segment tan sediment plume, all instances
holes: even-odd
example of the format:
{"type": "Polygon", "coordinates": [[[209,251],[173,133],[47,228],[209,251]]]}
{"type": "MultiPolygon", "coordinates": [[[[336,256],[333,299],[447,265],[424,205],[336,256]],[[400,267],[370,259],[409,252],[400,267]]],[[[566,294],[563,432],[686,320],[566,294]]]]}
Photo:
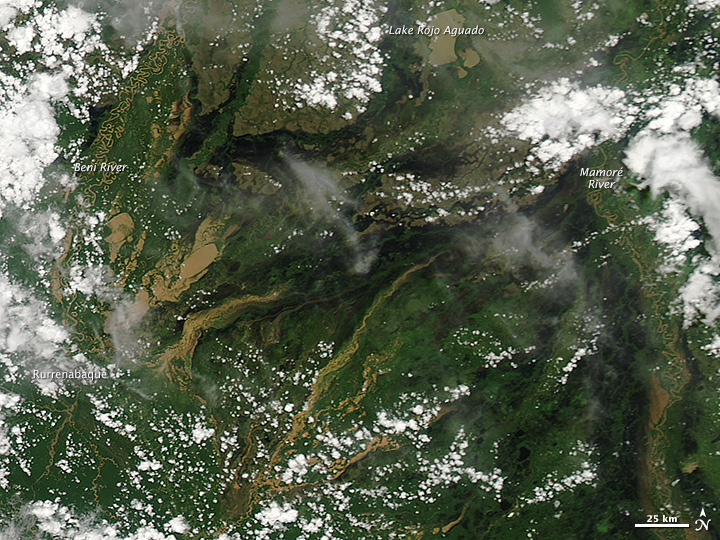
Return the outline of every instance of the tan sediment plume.
{"type": "Polygon", "coordinates": [[[651,426],[658,427],[666,420],[665,416],[670,400],[670,395],[666,389],[662,387],[659,378],[655,375],[652,376],[650,391],[650,420],[651,426]]]}
{"type": "Polygon", "coordinates": [[[189,97],[189,91],[184,96],[173,103],[171,112],[166,130],[175,141],[176,141],[187,131],[192,117],[193,107],[189,97]]]}
{"type": "Polygon", "coordinates": [[[185,282],[196,276],[205,270],[217,258],[219,251],[215,244],[208,244],[192,252],[181,265],[180,281],[185,282]]]}
{"type": "Polygon", "coordinates": [[[386,372],[376,369],[385,363],[389,358],[393,356],[399,347],[399,340],[396,340],[387,352],[369,355],[365,360],[364,367],[362,375],[363,379],[363,384],[360,391],[354,396],[348,397],[340,404],[339,409],[344,411],[345,415],[349,414],[358,409],[360,403],[377,382],[378,376],[386,372]]]}
{"type": "MultiPolygon", "coordinates": [[[[363,318],[361,323],[348,342],[346,346],[320,370],[313,385],[305,408],[294,416],[290,430],[272,453],[265,473],[259,475],[249,488],[251,493],[242,497],[248,501],[238,513],[248,512],[257,501],[261,487],[265,486],[271,489],[280,489],[279,480],[273,473],[273,468],[281,459],[286,448],[291,445],[301,436],[307,436],[307,426],[309,417],[318,412],[314,410],[317,402],[330,386],[341,369],[347,365],[360,347],[360,339],[368,330],[368,321],[382,304],[396,293],[409,279],[415,273],[430,266],[440,255],[439,253],[426,262],[413,266],[397,278],[383,294],[378,295],[363,318]]],[[[391,438],[384,437],[373,441],[361,453],[347,461],[340,460],[331,466],[340,474],[352,463],[356,462],[375,450],[383,448],[387,451],[398,448],[391,438]]],[[[383,356],[378,355],[367,362],[363,375],[364,387],[374,383],[375,377],[373,368],[383,356]]],[[[362,389],[359,394],[344,404],[350,408],[356,405],[356,400],[361,400],[364,394],[362,389]]]]}
{"type": "Polygon", "coordinates": [[[455,52],[456,37],[444,33],[446,28],[454,29],[461,27],[466,19],[454,9],[436,14],[429,22],[429,26],[433,26],[440,29],[440,34],[432,38],[429,46],[431,51],[429,58],[429,62],[434,65],[438,66],[454,62],[458,58],[455,52]]]}
{"type": "Polygon", "coordinates": [[[385,300],[391,297],[412,274],[430,265],[434,261],[434,257],[428,262],[414,266],[408,270],[393,282],[389,290],[375,300],[364,317],[360,326],[354,333],[347,346],[336,356],[321,369],[312,388],[308,403],[307,409],[295,416],[292,429],[285,441],[291,444],[305,429],[308,417],[312,415],[313,408],[316,402],[329,386],[335,377],[336,372],[347,364],[360,347],[359,341],[361,336],[366,333],[368,320],[385,300]]]}
{"type": "Polygon", "coordinates": [[[249,306],[273,302],[279,298],[281,292],[277,290],[264,296],[250,295],[242,298],[230,299],[218,306],[201,312],[191,314],[184,323],[180,340],[168,349],[157,361],[154,366],[166,372],[172,377],[181,381],[189,381],[193,354],[204,331],[211,328],[221,328],[233,322],[249,306]]]}
{"type": "Polygon", "coordinates": [[[467,48],[459,53],[461,58],[464,60],[463,65],[466,68],[473,68],[479,63],[481,59],[478,53],[474,49],[470,48],[467,48]]]}
{"type": "Polygon", "coordinates": [[[114,215],[107,221],[106,226],[112,231],[103,239],[108,243],[110,255],[110,264],[116,263],[114,270],[116,277],[116,286],[121,288],[125,286],[132,273],[137,269],[140,256],[144,248],[147,235],[147,231],[141,229],[138,235],[132,234],[136,232],[134,218],[127,212],[121,212],[114,215]],[[120,251],[124,245],[135,243],[131,253],[128,256],[120,257],[120,251]]]}
{"type": "MultiPolygon", "coordinates": [[[[645,426],[646,441],[638,460],[638,496],[646,514],[661,514],[663,509],[675,507],[678,495],[667,469],[667,450],[670,444],[667,425],[668,411],[675,404],[684,398],[684,392],[690,376],[684,353],[680,345],[679,322],[668,317],[663,295],[660,291],[660,284],[642,249],[642,243],[629,232],[624,232],[620,244],[626,248],[640,273],[644,296],[648,305],[649,320],[653,321],[658,338],[657,352],[663,359],[656,372],[651,375],[648,387],[649,408],[645,426]]],[[[629,221],[622,209],[608,204],[601,190],[588,192],[587,199],[598,215],[614,225],[621,225],[629,221]]],[[[683,530],[656,529],[653,534],[664,540],[709,538],[709,533],[688,528],[683,530]]]]}
{"type": "Polygon", "coordinates": [[[202,222],[195,235],[195,240],[193,245],[189,250],[178,242],[174,243],[168,256],[157,264],[154,270],[149,273],[142,282],[145,288],[152,292],[151,306],[161,302],[174,302],[178,300],[179,296],[205,275],[211,265],[221,253],[221,249],[226,232],[228,217],[219,218],[209,217],[202,222]]]}
{"type": "Polygon", "coordinates": [[[105,239],[110,247],[110,262],[112,263],[116,261],[119,251],[128,239],[134,230],[135,224],[131,216],[128,213],[124,212],[113,216],[106,225],[110,228],[111,232],[105,239]]]}
{"type": "Polygon", "coordinates": [[[53,266],[51,273],[51,294],[56,301],[62,304],[64,301],[62,287],[63,289],[63,280],[61,268],[64,264],[68,257],[74,236],[73,230],[68,229],[63,244],[63,251],[61,256],[53,266]]]}
{"type": "Polygon", "coordinates": [[[153,140],[152,145],[153,149],[166,147],[165,151],[154,164],[153,170],[156,177],[160,175],[160,169],[171,161],[179,140],[187,132],[192,121],[194,109],[189,97],[189,92],[188,92],[172,104],[172,109],[166,121],[164,132],[161,125],[153,124],[152,129],[153,140]]]}
{"type": "MultiPolygon", "coordinates": [[[[306,482],[299,484],[281,485],[281,480],[275,477],[266,481],[262,484],[268,487],[275,492],[286,492],[301,488],[315,486],[327,482],[336,480],[341,477],[349,467],[359,462],[367,457],[372,453],[381,451],[386,452],[394,451],[401,447],[399,443],[387,436],[376,436],[373,440],[368,442],[363,450],[349,458],[342,458],[335,460],[329,467],[327,471],[333,475],[329,479],[310,482],[306,482]]],[[[315,457],[307,461],[312,465],[318,461],[315,457]]]]}
{"type": "Polygon", "coordinates": [[[456,519],[450,522],[441,528],[433,531],[436,534],[440,532],[446,534],[463,520],[469,507],[469,503],[464,506],[460,516],[456,519]]]}

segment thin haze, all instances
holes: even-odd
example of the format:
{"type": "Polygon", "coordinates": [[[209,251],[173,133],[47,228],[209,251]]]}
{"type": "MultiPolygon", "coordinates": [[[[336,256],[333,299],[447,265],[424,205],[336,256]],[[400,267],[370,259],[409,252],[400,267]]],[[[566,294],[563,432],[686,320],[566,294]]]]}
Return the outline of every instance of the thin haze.
{"type": "Polygon", "coordinates": [[[352,223],[342,212],[343,207],[351,207],[353,203],[331,174],[329,170],[316,164],[311,164],[285,153],[282,159],[283,163],[300,185],[300,192],[304,205],[315,219],[330,221],[338,230],[351,249],[353,258],[351,269],[354,273],[364,274],[369,271],[377,255],[377,250],[361,241],[352,223]]]}

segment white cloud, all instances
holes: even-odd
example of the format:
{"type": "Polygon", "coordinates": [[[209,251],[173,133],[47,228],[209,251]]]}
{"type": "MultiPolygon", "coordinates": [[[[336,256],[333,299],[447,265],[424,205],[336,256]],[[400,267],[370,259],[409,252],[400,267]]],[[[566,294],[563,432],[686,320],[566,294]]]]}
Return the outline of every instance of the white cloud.
{"type": "Polygon", "coordinates": [[[720,7],[720,0],[689,0],[688,4],[689,6],[700,10],[705,11],[713,10],[720,7]]]}
{"type": "Polygon", "coordinates": [[[15,383],[21,378],[30,380],[46,395],[55,395],[63,386],[63,381],[53,379],[31,378],[33,370],[67,371],[79,368],[86,369],[99,369],[82,354],[77,354],[71,357],[66,354],[71,332],[52,318],[50,305],[41,299],[32,291],[0,272],[0,362],[5,368],[3,375],[6,382],[15,383]]]}
{"type": "MultiPolygon", "coordinates": [[[[702,219],[713,240],[706,246],[714,259],[700,262],[680,292],[686,326],[703,316],[706,324],[714,322],[720,313],[720,288],[717,284],[720,252],[720,180],[715,175],[699,144],[691,136],[690,131],[700,125],[705,114],[720,116],[720,84],[714,79],[689,78],[683,85],[671,84],[660,95],[649,98],[644,119],[649,122],[631,141],[626,151],[625,165],[644,181],[639,188],[649,187],[654,198],[666,191],[674,195],[665,205],[661,217],[645,220],[656,231],[656,240],[671,247],[671,257],[660,270],[671,270],[682,261],[685,253],[699,245],[692,235],[697,228],[680,207],[685,206],[702,219]]],[[[692,66],[680,66],[679,71],[695,72],[692,66]]]]}
{"type": "Polygon", "coordinates": [[[43,170],[57,158],[55,144],[60,130],[55,120],[53,109],[48,99],[36,90],[42,89],[32,85],[21,94],[14,96],[14,100],[6,101],[4,106],[0,107],[0,143],[3,149],[0,159],[0,217],[4,208],[8,203],[27,209],[38,194],[44,183],[43,170]]]}
{"type": "Polygon", "coordinates": [[[114,300],[120,291],[112,285],[112,274],[110,268],[104,265],[98,265],[94,266],[88,265],[76,265],[69,268],[67,286],[68,294],[79,292],[89,297],[96,295],[100,300],[114,300]]]}
{"type": "Polygon", "coordinates": [[[0,28],[3,28],[17,16],[18,12],[27,13],[35,4],[35,0],[4,0],[0,9],[0,13],[4,13],[7,21],[0,25],[0,28]]]}
{"type": "Polygon", "coordinates": [[[67,10],[58,12],[56,21],[54,21],[56,30],[59,36],[64,39],[72,39],[78,42],[82,41],[85,37],[86,33],[90,31],[95,20],[95,16],[80,9],[74,6],[69,6],[67,10]]]}
{"type": "Polygon", "coordinates": [[[377,45],[382,36],[379,26],[381,14],[387,9],[383,6],[373,5],[368,1],[347,0],[342,4],[333,2],[325,6],[313,17],[318,37],[329,45],[329,53],[320,55],[319,62],[313,61],[313,70],[309,72],[311,80],[298,82],[295,93],[298,100],[304,101],[311,106],[319,105],[332,110],[336,108],[338,103],[337,98],[341,96],[349,100],[355,100],[360,103],[367,103],[374,93],[380,92],[382,88],[380,81],[384,59],[377,45]],[[343,49],[342,54],[332,49],[343,49]]]}
{"type": "Polygon", "coordinates": [[[192,438],[194,442],[198,444],[210,438],[214,435],[214,429],[210,428],[205,428],[198,424],[193,429],[192,434],[192,438]]]}
{"type": "Polygon", "coordinates": [[[180,515],[170,520],[166,526],[166,529],[170,532],[172,532],[180,534],[184,534],[190,531],[190,527],[183,515],[180,515]]]}
{"type": "Polygon", "coordinates": [[[286,503],[281,505],[274,501],[270,503],[271,504],[254,516],[265,526],[275,527],[296,521],[299,512],[286,503]]]}
{"type": "Polygon", "coordinates": [[[33,76],[31,83],[32,92],[37,99],[44,100],[59,100],[65,97],[69,91],[69,87],[66,81],[64,73],[40,73],[33,76]]]}
{"type": "Polygon", "coordinates": [[[713,173],[698,144],[687,133],[663,134],[659,135],[652,132],[645,131],[631,142],[627,149],[625,163],[632,172],[645,179],[641,187],[650,187],[654,197],[665,191],[670,191],[682,197],[693,212],[702,216],[708,229],[714,240],[713,244],[715,253],[720,253],[720,181],[713,173]]]}
{"type": "MultiPolygon", "coordinates": [[[[379,45],[383,37],[382,18],[388,8],[381,1],[361,0],[324,0],[312,3],[310,25],[315,31],[309,40],[303,35],[307,46],[305,52],[301,51],[302,69],[293,68],[277,73],[270,69],[266,78],[259,78],[256,82],[272,92],[276,101],[275,107],[282,107],[284,111],[292,112],[307,106],[337,111],[337,116],[349,121],[366,110],[367,104],[375,94],[382,91],[381,78],[386,62],[379,45]]],[[[287,34],[279,33],[275,35],[273,45],[279,49],[296,46],[294,40],[300,36],[292,32],[287,34]]]]}
{"type": "Polygon", "coordinates": [[[668,253],[666,259],[661,268],[662,272],[676,271],[686,258],[689,252],[700,245],[701,241],[693,235],[700,229],[700,225],[688,215],[688,208],[678,197],[671,197],[665,201],[660,216],[650,216],[643,220],[655,234],[654,240],[666,246],[668,253]]]}
{"type": "Polygon", "coordinates": [[[33,27],[29,25],[18,27],[13,28],[7,32],[7,38],[10,45],[15,47],[17,54],[23,54],[32,50],[32,43],[35,37],[35,31],[33,27]]]}
{"type": "Polygon", "coordinates": [[[143,471],[154,471],[158,470],[162,468],[162,463],[156,460],[144,460],[138,464],[138,470],[143,471]]]}
{"type": "Polygon", "coordinates": [[[716,80],[711,79],[689,78],[683,87],[675,83],[663,90],[662,97],[656,96],[647,100],[649,106],[643,116],[649,121],[645,129],[667,134],[683,131],[688,131],[700,125],[703,113],[713,114],[717,116],[720,112],[720,86],[716,80]]]}
{"type": "MultiPolygon", "coordinates": [[[[55,118],[56,110],[61,107],[79,122],[89,121],[88,102],[96,102],[117,80],[108,66],[119,68],[134,64],[134,59],[120,59],[121,55],[111,53],[100,37],[101,26],[97,16],[74,6],[63,9],[32,0],[0,0],[0,22],[9,43],[14,49],[0,50],[0,60],[13,66],[13,75],[0,71],[0,144],[3,149],[0,159],[0,217],[8,204],[29,210],[37,199],[45,182],[43,176],[45,169],[58,158],[57,142],[60,130],[55,118]],[[86,56],[95,51],[102,51],[99,62],[86,63],[86,56]],[[87,99],[79,102],[67,100],[70,95],[87,99]],[[15,20],[19,12],[26,13],[20,24],[15,20]]],[[[79,145],[77,141],[64,150],[67,158],[77,154],[79,145]]]]}
{"type": "MultiPolygon", "coordinates": [[[[8,25],[7,37],[10,44],[16,48],[19,55],[32,50],[46,54],[64,54],[69,47],[89,44],[85,42],[88,33],[92,31],[97,16],[72,5],[64,10],[57,10],[53,5],[45,9],[39,10],[25,22],[23,26],[8,25]]],[[[6,20],[14,16],[10,11],[5,11],[6,20]]],[[[94,43],[90,43],[90,48],[94,47],[94,43]]]]}
{"type": "Polygon", "coordinates": [[[697,267],[680,291],[684,310],[684,326],[688,327],[696,320],[702,317],[705,324],[710,325],[714,323],[720,314],[720,286],[717,282],[720,269],[713,263],[706,262],[697,267]]]}
{"type": "Polygon", "coordinates": [[[625,93],[620,89],[601,86],[582,88],[565,77],[539,90],[536,96],[507,113],[500,121],[510,135],[535,144],[530,152],[548,168],[557,168],[584,150],[609,139],[616,139],[622,136],[635,119],[637,107],[628,104],[625,93]]]}
{"type": "Polygon", "coordinates": [[[309,462],[306,456],[300,453],[292,457],[288,462],[288,469],[281,475],[283,482],[287,484],[300,483],[308,472],[309,468],[309,462]]]}
{"type": "Polygon", "coordinates": [[[46,277],[50,269],[53,260],[57,259],[63,254],[63,247],[62,242],[65,237],[66,232],[59,214],[53,211],[36,211],[25,213],[19,217],[13,216],[14,222],[19,225],[18,242],[22,244],[25,251],[32,257],[35,262],[34,270],[41,276],[46,277]]]}
{"type": "Polygon", "coordinates": [[[4,29],[17,15],[17,10],[13,7],[9,5],[0,5],[0,29],[4,29]]]}
{"type": "MultiPolygon", "coordinates": [[[[4,523],[0,529],[0,540],[12,540],[24,538],[37,538],[36,531],[43,533],[43,539],[47,536],[57,540],[177,540],[175,534],[166,534],[151,525],[146,525],[126,535],[120,533],[117,528],[106,520],[90,515],[77,516],[71,508],[62,505],[55,501],[35,501],[25,505],[18,514],[19,520],[12,523],[4,523]]],[[[189,532],[190,528],[183,516],[177,516],[169,521],[165,526],[169,533],[183,534],[189,532]]],[[[0,469],[0,477],[4,473],[0,469]]]]}
{"type": "Polygon", "coordinates": [[[35,357],[48,359],[54,356],[59,350],[60,346],[68,337],[68,332],[52,320],[48,314],[48,306],[31,295],[29,291],[10,281],[7,276],[0,274],[0,352],[10,353],[25,352],[31,353],[35,357]]]}

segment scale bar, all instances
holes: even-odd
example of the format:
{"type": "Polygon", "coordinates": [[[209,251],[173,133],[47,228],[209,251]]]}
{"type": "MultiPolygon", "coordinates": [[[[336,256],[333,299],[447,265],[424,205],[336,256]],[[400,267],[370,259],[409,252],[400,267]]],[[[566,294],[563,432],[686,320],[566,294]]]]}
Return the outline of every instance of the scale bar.
{"type": "Polygon", "coordinates": [[[671,524],[655,523],[644,523],[642,524],[635,524],[635,528],[688,528],[690,524],[679,524],[675,523],[671,524]]]}

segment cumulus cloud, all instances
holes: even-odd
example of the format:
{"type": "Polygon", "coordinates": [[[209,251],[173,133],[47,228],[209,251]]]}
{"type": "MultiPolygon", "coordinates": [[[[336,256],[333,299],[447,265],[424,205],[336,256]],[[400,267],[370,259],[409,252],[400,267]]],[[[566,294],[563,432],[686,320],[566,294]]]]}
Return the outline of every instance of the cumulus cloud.
{"type": "Polygon", "coordinates": [[[261,511],[255,516],[263,525],[275,528],[281,528],[283,524],[291,523],[296,521],[299,512],[286,503],[281,505],[274,501],[261,511]]]}
{"type": "Polygon", "coordinates": [[[14,60],[19,76],[0,72],[0,140],[3,150],[0,160],[0,215],[9,204],[26,210],[32,206],[44,184],[43,172],[58,156],[57,139],[61,131],[54,117],[58,103],[68,104],[66,97],[71,93],[79,94],[78,86],[72,89],[68,83],[69,78],[82,79],[78,71],[84,57],[99,46],[99,27],[95,16],[73,6],[61,11],[52,6],[41,8],[37,2],[26,2],[22,0],[8,0],[0,5],[0,27],[4,30],[9,44],[16,51],[8,53],[1,51],[3,60],[14,60]],[[20,60],[23,54],[30,51],[38,53],[37,58],[20,60]],[[18,13],[28,13],[21,24],[16,23],[18,13]]]}
{"type": "Polygon", "coordinates": [[[709,325],[713,324],[720,314],[720,286],[717,281],[720,270],[717,265],[707,261],[695,269],[681,289],[681,297],[683,304],[684,326],[688,328],[696,319],[702,319],[703,323],[709,325]]]}
{"type": "Polygon", "coordinates": [[[4,4],[0,6],[0,28],[5,28],[17,15],[17,10],[11,5],[4,4]]]}
{"type": "Polygon", "coordinates": [[[625,163],[632,172],[645,179],[640,187],[650,187],[652,194],[656,196],[665,191],[671,191],[683,197],[692,211],[702,216],[709,232],[713,237],[713,244],[716,253],[720,253],[720,181],[713,173],[698,144],[686,133],[663,135],[647,132],[633,140],[627,149],[625,163]]]}
{"type": "MultiPolygon", "coordinates": [[[[706,324],[712,324],[720,314],[720,286],[717,282],[720,274],[717,261],[720,255],[720,181],[713,173],[698,144],[687,133],[659,134],[646,129],[642,134],[634,139],[627,149],[625,163],[631,171],[645,179],[641,187],[649,186],[654,196],[666,191],[683,200],[693,213],[702,217],[708,231],[712,236],[712,242],[707,246],[714,260],[706,260],[696,268],[680,291],[685,327],[700,319],[706,324]]],[[[691,223],[678,214],[678,209],[665,211],[666,224],[655,224],[656,239],[666,244],[672,243],[672,256],[660,271],[672,269],[672,265],[681,261],[685,251],[697,247],[698,243],[690,236],[694,229],[691,223]]]]}
{"type": "Polygon", "coordinates": [[[3,27],[17,16],[19,12],[26,13],[34,6],[34,0],[4,0],[0,9],[0,14],[4,14],[4,19],[1,21],[8,21],[1,25],[0,27],[3,27]]]}
{"type": "MultiPolygon", "coordinates": [[[[704,322],[710,324],[716,319],[720,310],[717,306],[720,290],[716,285],[720,254],[720,179],[716,177],[700,146],[691,136],[691,130],[699,126],[706,114],[720,117],[720,85],[716,80],[691,77],[683,85],[671,84],[662,95],[649,98],[644,118],[648,123],[631,141],[626,151],[625,163],[632,172],[643,180],[639,188],[649,188],[654,197],[667,192],[702,219],[712,239],[706,246],[713,257],[712,261],[705,261],[696,268],[681,291],[686,326],[704,314],[704,322]]],[[[661,270],[667,270],[682,259],[683,253],[698,246],[692,234],[696,229],[682,214],[676,203],[667,203],[664,208],[662,217],[655,221],[656,240],[671,246],[672,258],[661,270]]]]}
{"type": "MultiPolygon", "coordinates": [[[[0,52],[3,65],[13,62],[13,74],[0,71],[0,143],[4,149],[0,157],[0,217],[8,221],[18,231],[9,241],[22,246],[33,263],[24,274],[25,278],[34,273],[37,281],[49,288],[48,276],[52,261],[62,254],[65,232],[64,224],[59,214],[50,210],[40,210],[52,178],[45,170],[59,157],[58,139],[62,130],[55,117],[60,110],[71,115],[66,117],[69,123],[86,121],[87,108],[68,98],[87,96],[89,74],[95,67],[85,62],[85,57],[97,49],[108,51],[100,38],[101,27],[96,14],[85,11],[78,5],[63,7],[31,0],[0,0],[0,25],[10,46],[0,52]],[[32,51],[32,57],[22,53],[32,51]]],[[[76,355],[72,359],[66,356],[69,331],[53,319],[50,306],[26,286],[10,277],[6,270],[0,274],[0,362],[8,368],[9,377],[18,377],[12,369],[21,365],[23,378],[31,368],[72,369],[80,365],[88,366],[89,361],[76,355]]],[[[107,269],[97,264],[70,267],[65,276],[71,291],[113,300],[117,292],[110,287],[107,269]]],[[[50,394],[60,386],[55,381],[34,381],[50,394]]],[[[70,144],[66,151],[66,158],[78,150],[79,144],[70,144]]],[[[13,260],[13,268],[23,261],[13,260]]]]}
{"type": "Polygon", "coordinates": [[[655,234],[655,241],[667,247],[667,258],[660,268],[661,272],[668,272],[677,271],[690,253],[702,243],[695,235],[700,229],[700,224],[689,216],[687,207],[678,197],[670,197],[664,204],[660,215],[649,216],[643,220],[655,234]]]}
{"type": "MultiPolygon", "coordinates": [[[[4,207],[9,204],[28,209],[44,184],[43,170],[58,157],[55,145],[60,130],[55,120],[54,113],[50,100],[60,97],[59,92],[51,96],[46,93],[47,80],[43,77],[35,79],[24,91],[17,94],[0,106],[0,142],[3,147],[3,152],[0,156],[0,217],[4,207]]],[[[53,83],[56,88],[62,88],[64,81],[60,78],[53,83]]]]}
{"type": "MultiPolygon", "coordinates": [[[[20,246],[28,256],[31,263],[31,270],[40,280],[49,278],[54,261],[61,257],[64,249],[63,244],[66,233],[64,223],[59,213],[53,210],[37,210],[30,212],[16,211],[6,208],[5,219],[13,225],[14,230],[10,237],[9,243],[13,246],[20,246]]],[[[0,243],[0,251],[5,252],[0,256],[0,260],[5,260],[9,254],[9,250],[3,250],[0,243]]],[[[20,256],[12,256],[13,262],[13,267],[18,267],[20,256]]]]}
{"type": "Polygon", "coordinates": [[[112,525],[105,520],[92,515],[79,516],[70,508],[53,501],[34,501],[23,506],[11,523],[2,525],[0,529],[0,540],[18,540],[26,538],[42,538],[51,537],[57,540],[176,540],[176,536],[171,533],[181,534],[188,532],[189,528],[183,517],[179,516],[169,522],[169,534],[164,533],[151,525],[144,526],[133,532],[126,535],[121,533],[116,526],[112,525]]]}
{"type": "MultiPolygon", "coordinates": [[[[294,83],[294,92],[297,100],[306,102],[309,106],[320,106],[333,110],[338,107],[338,98],[355,101],[360,104],[366,104],[374,94],[382,91],[381,78],[384,59],[378,45],[383,35],[379,25],[382,14],[388,9],[382,5],[375,5],[367,0],[347,0],[343,2],[325,6],[311,19],[316,27],[317,37],[328,43],[339,43],[344,52],[342,56],[322,54],[312,55],[309,60],[313,64],[308,72],[310,77],[294,83]]],[[[365,109],[365,105],[357,105],[356,110],[362,113],[365,109]]]]}
{"type": "Polygon", "coordinates": [[[64,386],[63,381],[52,379],[31,378],[32,370],[72,371],[79,368],[87,370],[98,369],[82,353],[68,355],[69,330],[54,319],[49,304],[41,299],[25,286],[13,280],[4,273],[0,271],[0,372],[5,383],[15,383],[22,379],[29,379],[46,395],[55,396],[64,386]]]}
{"type": "Polygon", "coordinates": [[[31,293],[19,285],[12,282],[5,274],[0,274],[0,352],[7,353],[27,352],[37,357],[48,359],[53,357],[59,350],[61,344],[67,340],[68,332],[48,315],[49,306],[35,298],[31,293]]]}
{"type": "Polygon", "coordinates": [[[667,89],[663,89],[662,97],[654,96],[647,100],[647,109],[643,116],[649,121],[644,129],[660,133],[669,134],[682,131],[688,131],[700,125],[704,113],[716,116],[720,115],[720,84],[713,79],[690,78],[681,86],[677,84],[671,84],[667,89]]]}
{"type": "Polygon", "coordinates": [[[704,11],[708,11],[713,10],[720,7],[720,0],[689,0],[688,3],[689,7],[704,11]]]}
{"type": "Polygon", "coordinates": [[[534,144],[530,153],[548,168],[556,169],[582,151],[610,139],[618,139],[636,119],[637,107],[628,103],[625,93],[620,89],[601,86],[584,88],[564,77],[540,90],[534,97],[510,111],[500,120],[508,134],[534,144]]]}
{"type": "Polygon", "coordinates": [[[75,265],[70,267],[67,273],[67,294],[80,293],[89,298],[95,296],[102,301],[112,301],[118,299],[121,291],[113,283],[113,276],[110,268],[104,265],[75,265]]]}
{"type": "MultiPolygon", "coordinates": [[[[27,285],[10,276],[4,271],[0,271],[0,373],[5,383],[15,384],[20,380],[29,380],[34,384],[46,395],[54,396],[65,387],[65,381],[45,378],[32,378],[33,370],[48,371],[94,370],[98,368],[83,353],[73,353],[70,344],[71,331],[55,318],[50,303],[42,298],[42,292],[36,292],[27,285]]],[[[47,247],[39,243],[30,247],[41,250],[39,257],[41,261],[47,256],[47,247]]],[[[2,435],[0,431],[0,449],[2,446],[2,435]]],[[[35,264],[44,267],[42,262],[35,264]]],[[[3,401],[0,396],[0,409],[3,401]]],[[[0,426],[2,419],[0,414],[0,426]]]]}
{"type": "Polygon", "coordinates": [[[310,464],[307,458],[304,454],[300,453],[291,458],[288,462],[288,469],[282,473],[282,481],[287,484],[300,483],[307,474],[309,470],[310,464]]]}
{"type": "Polygon", "coordinates": [[[170,532],[181,534],[185,534],[190,531],[190,527],[183,515],[175,517],[169,521],[165,528],[170,532]]]}

